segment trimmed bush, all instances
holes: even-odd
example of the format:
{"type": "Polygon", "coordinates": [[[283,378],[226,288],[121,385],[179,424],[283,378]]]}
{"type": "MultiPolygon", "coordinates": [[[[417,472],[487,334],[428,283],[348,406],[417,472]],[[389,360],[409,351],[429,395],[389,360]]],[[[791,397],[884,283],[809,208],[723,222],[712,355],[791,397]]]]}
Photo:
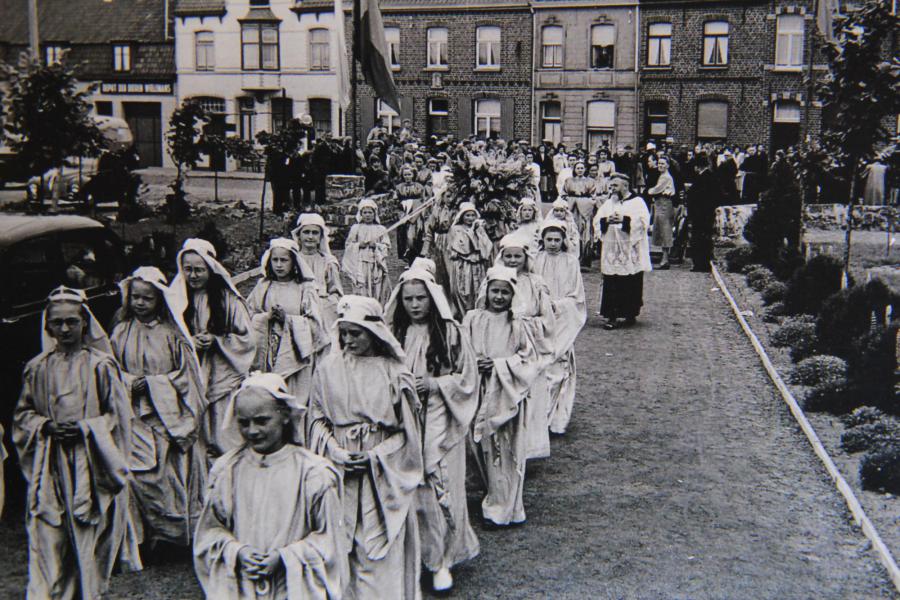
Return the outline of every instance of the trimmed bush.
{"type": "Polygon", "coordinates": [[[895,387],[897,380],[895,373],[897,366],[897,338],[899,325],[895,322],[889,327],[875,329],[859,339],[848,362],[849,370],[849,379],[858,392],[860,399],[864,399],[866,403],[880,408],[885,412],[891,414],[900,414],[900,405],[895,387]]]}
{"type": "Polygon", "coordinates": [[[763,289],[769,284],[777,280],[774,275],[768,268],[761,266],[747,273],[746,278],[747,283],[753,290],[760,291],[763,289]]]}
{"type": "Polygon", "coordinates": [[[783,302],[774,302],[764,310],[763,321],[770,323],[778,323],[785,313],[785,310],[783,302]]]}
{"type": "Polygon", "coordinates": [[[824,384],[847,383],[847,364],[842,358],[825,355],[817,355],[804,359],[795,366],[789,378],[790,382],[796,385],[813,386],[824,384]]]}
{"type": "Polygon", "coordinates": [[[725,254],[724,258],[726,266],[726,270],[731,273],[740,273],[748,265],[754,262],[753,249],[750,245],[744,245],[733,248],[725,254]]]}
{"type": "Polygon", "coordinates": [[[837,415],[845,414],[853,408],[853,390],[844,382],[837,383],[833,382],[817,385],[808,392],[801,402],[803,409],[809,412],[825,412],[837,415]]]}
{"type": "Polygon", "coordinates": [[[754,262],[755,263],[750,263],[744,266],[741,270],[741,274],[746,275],[755,270],[759,268],[765,268],[761,264],[754,262]]]}
{"type": "Polygon", "coordinates": [[[818,315],[826,298],[840,291],[843,271],[842,262],[836,257],[828,255],[820,255],[811,259],[795,271],[788,282],[788,286],[784,300],[787,314],[804,314],[818,315]]]}
{"type": "Polygon", "coordinates": [[[880,420],[884,417],[884,413],[876,407],[870,406],[863,406],[856,409],[849,414],[843,417],[842,421],[847,428],[852,428],[860,425],[873,423],[880,420]]]}
{"type": "Polygon", "coordinates": [[[844,432],[841,437],[841,445],[844,450],[849,453],[854,453],[876,449],[896,438],[898,434],[898,428],[893,424],[883,420],[870,423],[866,423],[859,425],[844,432]]]}
{"type": "Polygon", "coordinates": [[[862,338],[867,335],[872,327],[874,314],[876,325],[884,325],[885,308],[896,300],[888,287],[880,280],[873,280],[863,285],[858,285],[840,291],[826,299],[816,320],[817,336],[823,353],[831,354],[849,359],[857,350],[862,338]]]}
{"type": "Polygon", "coordinates": [[[780,327],[774,331],[771,337],[772,344],[777,347],[788,347],[793,361],[798,362],[814,354],[817,342],[814,323],[812,317],[804,315],[786,319],[780,327]]]}
{"type": "Polygon", "coordinates": [[[864,489],[872,491],[882,491],[894,494],[900,494],[900,444],[895,442],[883,446],[865,455],[860,463],[860,478],[864,489]]]}
{"type": "Polygon", "coordinates": [[[782,301],[786,292],[787,288],[786,284],[785,284],[780,281],[773,281],[762,290],[761,295],[764,304],[771,305],[776,302],[780,303],[783,309],[784,306],[782,301]]]}

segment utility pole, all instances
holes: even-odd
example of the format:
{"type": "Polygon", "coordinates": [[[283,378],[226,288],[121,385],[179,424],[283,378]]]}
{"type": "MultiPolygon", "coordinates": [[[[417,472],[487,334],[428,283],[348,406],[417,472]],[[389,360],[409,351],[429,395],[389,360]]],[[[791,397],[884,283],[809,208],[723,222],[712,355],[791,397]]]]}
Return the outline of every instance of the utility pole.
{"type": "Polygon", "coordinates": [[[39,30],[38,25],[38,19],[37,0],[28,0],[28,13],[29,35],[29,48],[32,60],[40,60],[39,30]]]}

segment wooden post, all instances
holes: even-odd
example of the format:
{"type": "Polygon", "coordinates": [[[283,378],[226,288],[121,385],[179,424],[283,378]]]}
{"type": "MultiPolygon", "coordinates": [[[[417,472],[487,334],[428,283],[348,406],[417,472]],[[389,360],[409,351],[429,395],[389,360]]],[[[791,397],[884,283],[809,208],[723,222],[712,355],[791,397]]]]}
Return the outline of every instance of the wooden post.
{"type": "Polygon", "coordinates": [[[37,0],[28,0],[28,14],[29,36],[29,49],[32,60],[39,61],[40,57],[39,27],[38,18],[37,0]]]}
{"type": "Polygon", "coordinates": [[[263,186],[261,194],[259,218],[259,243],[262,244],[264,235],[264,215],[266,196],[266,186],[268,181],[267,176],[267,169],[264,168],[264,173],[263,186]]]}

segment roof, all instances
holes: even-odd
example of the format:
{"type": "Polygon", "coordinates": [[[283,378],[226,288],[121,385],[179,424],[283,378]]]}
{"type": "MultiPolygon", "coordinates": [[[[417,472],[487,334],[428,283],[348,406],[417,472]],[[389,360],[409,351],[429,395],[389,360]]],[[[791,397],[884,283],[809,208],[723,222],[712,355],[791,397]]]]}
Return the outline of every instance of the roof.
{"type": "Polygon", "coordinates": [[[175,15],[180,16],[203,16],[208,15],[217,16],[226,14],[226,7],[225,0],[176,0],[175,15]]]}
{"type": "Polygon", "coordinates": [[[19,241],[55,231],[68,231],[81,229],[100,228],[104,227],[101,223],[87,217],[74,215],[34,216],[1,214],[0,219],[0,248],[5,248],[19,241]]]}
{"type": "MultiPolygon", "coordinates": [[[[40,39],[44,42],[95,43],[105,44],[115,41],[163,41],[165,33],[165,2],[158,0],[41,0],[38,5],[40,39]]],[[[12,44],[28,44],[28,0],[0,0],[0,41],[12,44]]]]}

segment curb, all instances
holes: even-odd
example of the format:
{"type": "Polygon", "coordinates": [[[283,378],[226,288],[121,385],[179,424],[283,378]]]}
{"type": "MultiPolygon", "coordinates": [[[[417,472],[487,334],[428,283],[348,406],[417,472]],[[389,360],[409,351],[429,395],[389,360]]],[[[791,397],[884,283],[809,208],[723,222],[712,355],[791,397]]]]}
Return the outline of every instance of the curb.
{"type": "Polygon", "coordinates": [[[864,535],[870,542],[881,563],[886,569],[896,589],[900,592],[900,569],[869,518],[852,489],[840,472],[825,448],[805,414],[775,368],[764,348],[744,317],[716,266],[712,263],[712,274],[719,288],[725,296],[735,316],[754,348],[770,378],[803,431],[816,454],[825,467],[834,484],[843,497],[857,525],[861,527],[864,535]]]}

